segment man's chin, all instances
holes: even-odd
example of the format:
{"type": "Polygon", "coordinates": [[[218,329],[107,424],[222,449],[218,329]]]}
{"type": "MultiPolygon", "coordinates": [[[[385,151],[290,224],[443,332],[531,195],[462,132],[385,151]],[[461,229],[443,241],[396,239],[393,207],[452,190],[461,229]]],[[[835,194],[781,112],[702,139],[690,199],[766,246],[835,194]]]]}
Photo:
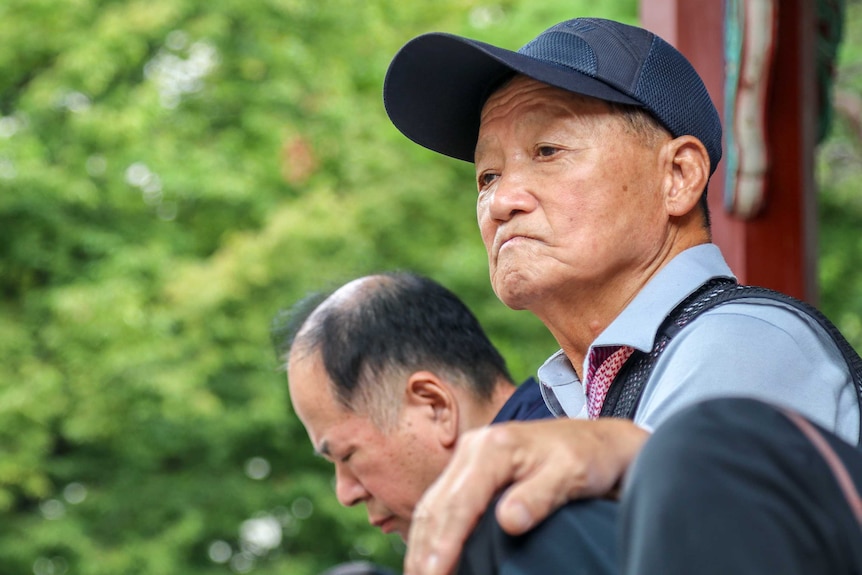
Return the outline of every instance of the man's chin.
{"type": "Polygon", "coordinates": [[[492,287],[498,298],[508,307],[515,310],[522,310],[529,309],[529,304],[535,296],[535,290],[533,284],[533,278],[528,274],[521,273],[517,270],[507,269],[496,270],[491,279],[492,287]]]}
{"type": "Polygon", "coordinates": [[[504,285],[499,290],[495,289],[495,292],[499,300],[505,305],[511,309],[519,311],[528,309],[528,304],[530,300],[530,294],[525,292],[524,285],[514,285],[512,286],[504,285]]]}
{"type": "Polygon", "coordinates": [[[405,526],[398,518],[393,516],[387,519],[378,525],[375,525],[385,534],[398,534],[402,540],[406,540],[409,530],[409,523],[405,526]]]}

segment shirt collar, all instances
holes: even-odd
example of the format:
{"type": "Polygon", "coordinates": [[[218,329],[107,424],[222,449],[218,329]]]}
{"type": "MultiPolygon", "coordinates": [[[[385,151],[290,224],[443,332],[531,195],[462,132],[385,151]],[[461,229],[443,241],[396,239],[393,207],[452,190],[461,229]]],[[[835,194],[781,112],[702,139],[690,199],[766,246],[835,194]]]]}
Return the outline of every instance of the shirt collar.
{"type": "Polygon", "coordinates": [[[650,280],[605,330],[596,338],[591,347],[614,345],[626,345],[645,352],[652,350],[657,331],[669,313],[688,296],[710,279],[718,277],[735,278],[716,244],[709,243],[689,248],[676,256],[650,280]]]}
{"type": "Polygon", "coordinates": [[[587,405],[585,393],[581,382],[567,357],[561,349],[549,358],[539,369],[537,373],[543,398],[549,410],[557,417],[565,416],[583,418],[587,418],[587,405]]]}
{"type": "MultiPolygon", "coordinates": [[[[676,256],[649,281],[609,326],[595,339],[587,353],[594,347],[614,345],[627,345],[648,353],[652,349],[657,331],[668,314],[684,299],[708,280],[718,277],[734,278],[718,247],[710,243],[689,248],[676,256]]],[[[547,406],[554,413],[559,415],[561,410],[570,417],[586,417],[586,400],[583,386],[567,357],[560,350],[550,357],[538,370],[538,376],[547,406]]]]}

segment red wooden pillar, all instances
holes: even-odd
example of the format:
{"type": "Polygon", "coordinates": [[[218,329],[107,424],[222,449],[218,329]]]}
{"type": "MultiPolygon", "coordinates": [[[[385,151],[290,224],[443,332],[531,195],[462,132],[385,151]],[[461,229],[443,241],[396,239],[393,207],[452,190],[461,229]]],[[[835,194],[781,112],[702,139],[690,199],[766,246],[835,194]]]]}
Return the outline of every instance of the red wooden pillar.
{"type": "MultiPolygon", "coordinates": [[[[814,63],[816,34],[815,3],[810,0],[780,0],[778,10],[777,43],[772,66],[771,93],[767,109],[767,141],[770,149],[771,167],[767,175],[765,208],[757,215],[746,221],[725,212],[722,199],[725,177],[724,160],[711,180],[709,200],[712,216],[713,239],[721,248],[731,267],[743,283],[766,286],[814,303],[817,298],[816,254],[817,218],[813,170],[816,132],[816,76],[814,63]]],[[[725,2],[718,0],[640,0],[641,25],[660,35],[686,55],[701,75],[719,110],[723,113],[725,72],[724,39],[725,2]]]]}

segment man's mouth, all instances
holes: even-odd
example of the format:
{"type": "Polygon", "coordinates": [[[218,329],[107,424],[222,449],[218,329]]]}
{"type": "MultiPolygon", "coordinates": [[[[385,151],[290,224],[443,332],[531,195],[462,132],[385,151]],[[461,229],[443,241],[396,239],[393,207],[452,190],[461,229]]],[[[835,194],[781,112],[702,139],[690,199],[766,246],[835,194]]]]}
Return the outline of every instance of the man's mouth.
{"type": "Polygon", "coordinates": [[[373,526],[379,528],[382,532],[387,534],[393,532],[396,527],[396,521],[394,516],[388,516],[368,521],[373,525],[373,526]]]}

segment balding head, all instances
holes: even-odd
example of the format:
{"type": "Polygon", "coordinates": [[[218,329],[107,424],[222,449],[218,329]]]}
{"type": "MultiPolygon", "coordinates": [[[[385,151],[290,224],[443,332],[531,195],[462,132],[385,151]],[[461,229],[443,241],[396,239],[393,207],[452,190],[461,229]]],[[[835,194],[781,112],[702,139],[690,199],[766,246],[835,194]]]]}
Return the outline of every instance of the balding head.
{"type": "Polygon", "coordinates": [[[290,362],[318,353],[331,384],[333,395],[340,404],[353,411],[366,411],[380,423],[391,422],[399,410],[404,378],[414,372],[424,370],[433,372],[466,389],[479,401],[489,401],[500,381],[511,382],[504,360],[488,339],[474,315],[453,293],[430,279],[407,273],[389,273],[363,277],[346,284],[315,305],[300,304],[291,317],[293,328],[275,344],[290,362]]]}

